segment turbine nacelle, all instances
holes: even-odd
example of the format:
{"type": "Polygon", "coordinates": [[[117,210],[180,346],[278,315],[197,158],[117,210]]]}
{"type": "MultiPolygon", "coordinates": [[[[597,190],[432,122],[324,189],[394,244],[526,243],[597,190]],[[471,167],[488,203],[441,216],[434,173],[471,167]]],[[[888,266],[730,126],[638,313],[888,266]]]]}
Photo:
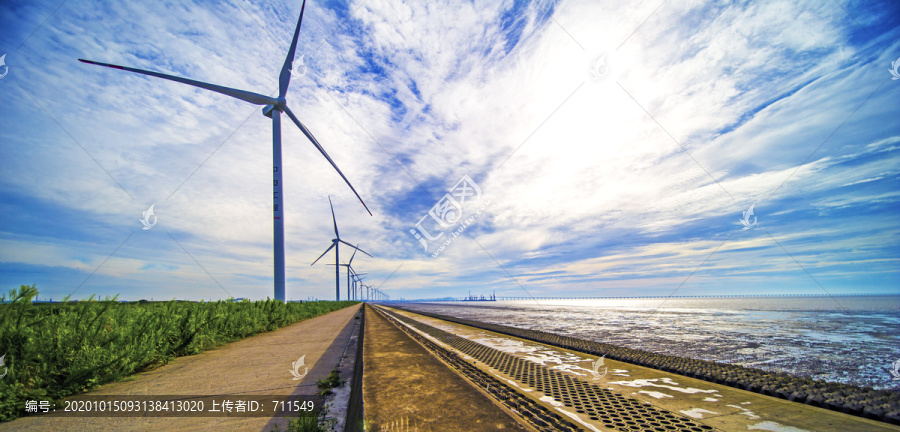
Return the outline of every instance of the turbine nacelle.
{"type": "Polygon", "coordinates": [[[279,97],[274,104],[265,105],[262,110],[262,112],[267,118],[272,118],[272,111],[276,109],[283,112],[286,106],[286,99],[282,97],[279,97]]]}

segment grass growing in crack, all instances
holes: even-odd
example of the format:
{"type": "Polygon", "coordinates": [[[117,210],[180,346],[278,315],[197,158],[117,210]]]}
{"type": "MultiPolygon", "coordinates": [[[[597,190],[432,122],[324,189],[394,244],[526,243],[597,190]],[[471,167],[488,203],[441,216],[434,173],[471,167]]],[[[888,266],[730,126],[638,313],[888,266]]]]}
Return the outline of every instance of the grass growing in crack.
{"type": "MultiPolygon", "coordinates": [[[[299,417],[292,420],[288,423],[286,432],[329,432],[333,431],[336,423],[336,419],[327,417],[328,407],[327,405],[321,409],[316,417],[308,416],[299,417]]],[[[326,396],[332,394],[332,389],[341,386],[345,381],[341,380],[339,374],[338,370],[334,369],[328,375],[317,382],[317,387],[321,396],[326,396]]],[[[281,432],[281,429],[276,425],[270,432],[281,432]]]]}
{"type": "Polygon", "coordinates": [[[339,374],[338,370],[334,369],[329,374],[329,375],[322,379],[317,382],[317,386],[320,390],[320,395],[326,396],[332,394],[331,389],[336,388],[341,386],[345,381],[341,380],[339,374]]]}
{"type": "MultiPolygon", "coordinates": [[[[327,407],[321,410],[317,417],[299,417],[290,421],[287,426],[286,432],[333,432],[337,420],[326,417],[328,412],[327,407]]],[[[282,432],[280,428],[276,425],[270,432],[282,432]]]]}
{"type": "MultiPolygon", "coordinates": [[[[287,432],[326,432],[333,431],[337,419],[327,417],[328,410],[326,405],[319,413],[317,417],[313,417],[305,416],[296,418],[289,422],[287,426],[287,432]]],[[[332,394],[332,389],[342,386],[345,381],[341,380],[338,369],[333,369],[327,376],[319,380],[316,384],[320,394],[324,396],[332,394]]],[[[276,425],[271,432],[281,432],[280,428],[276,425]]]]}
{"type": "Polygon", "coordinates": [[[12,290],[8,296],[0,296],[0,355],[5,355],[5,367],[9,372],[0,382],[0,421],[8,421],[24,415],[25,400],[47,400],[58,404],[65,397],[87,391],[102,384],[163,365],[179,356],[196,354],[211,348],[350,306],[357,302],[319,302],[287,303],[271,300],[253,302],[247,301],[188,302],[184,301],[152,302],[119,302],[115,297],[106,299],[55,303],[31,303],[38,293],[35,286],[22,285],[18,291],[12,290]]]}

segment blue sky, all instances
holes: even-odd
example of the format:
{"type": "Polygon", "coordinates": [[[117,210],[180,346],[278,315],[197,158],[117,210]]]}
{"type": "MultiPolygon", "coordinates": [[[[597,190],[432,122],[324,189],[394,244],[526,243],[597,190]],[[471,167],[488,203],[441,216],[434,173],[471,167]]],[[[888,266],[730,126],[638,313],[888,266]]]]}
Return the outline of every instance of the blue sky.
{"type": "MultiPolygon", "coordinates": [[[[356,258],[354,266],[394,298],[462,296],[469,292],[515,296],[637,296],[648,295],[900,293],[900,108],[900,80],[891,80],[890,65],[900,57],[900,6],[895,2],[760,1],[735,3],[693,1],[417,2],[381,1],[325,2],[309,1],[304,19],[288,103],[340,166],[375,214],[370,217],[338,176],[296,128],[283,121],[288,299],[334,298],[334,269],[313,261],[333,238],[328,197],[332,196],[342,236],[375,256],[356,258]],[[462,204],[463,221],[442,228],[427,214],[466,175],[482,192],[462,204]],[[424,217],[423,227],[441,239],[423,246],[410,231],[424,217]],[[746,230],[740,220],[752,204],[757,224],[746,230]],[[464,232],[440,248],[465,223],[464,232]]],[[[0,50],[9,72],[0,81],[0,290],[36,283],[44,298],[120,295],[122,299],[264,298],[272,295],[271,125],[256,106],[175,83],[79,63],[77,57],[148,69],[266,94],[273,93],[301,2],[233,2],[39,1],[5,2],[0,19],[0,50]],[[157,225],[145,231],[138,219],[154,203],[157,225]]]]}

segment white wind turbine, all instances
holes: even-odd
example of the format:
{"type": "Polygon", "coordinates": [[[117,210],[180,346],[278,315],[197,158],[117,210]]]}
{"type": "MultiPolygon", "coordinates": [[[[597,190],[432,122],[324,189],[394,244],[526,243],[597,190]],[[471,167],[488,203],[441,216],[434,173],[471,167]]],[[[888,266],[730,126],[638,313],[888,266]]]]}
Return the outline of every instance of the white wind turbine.
{"type": "Polygon", "coordinates": [[[353,292],[353,298],[350,300],[358,300],[362,297],[361,294],[359,284],[360,282],[367,273],[357,273],[351,266],[350,269],[352,278],[353,292]]]}
{"type": "Polygon", "coordinates": [[[286,113],[302,132],[328,161],[348,185],[369,213],[372,214],[359,195],[346,177],[308,129],[302,124],[288,107],[285,97],[289,86],[299,33],[306,1],[304,0],[290,46],[279,76],[279,92],[277,98],[247,91],[212,84],[155,72],[81,59],[79,61],[90,64],[142,74],[177,82],[223,94],[256,105],[263,105],[263,114],[272,119],[273,131],[274,241],[274,296],[276,300],[285,301],[284,218],[282,200],[282,178],[281,125],[280,116],[282,112],[286,113]]]}
{"type": "Polygon", "coordinates": [[[339,301],[340,287],[340,267],[339,256],[340,242],[368,256],[372,257],[371,255],[356,246],[347,242],[340,238],[332,203],[329,195],[329,201],[333,218],[335,238],[332,241],[331,246],[324,251],[311,265],[313,265],[333,248],[335,249],[335,264],[336,286],[336,301],[339,301]]]}
{"type": "MultiPolygon", "coordinates": [[[[344,264],[339,264],[340,267],[345,267],[347,270],[347,300],[355,300],[355,287],[351,281],[351,275],[356,273],[352,267],[352,262],[354,258],[357,251],[362,251],[358,249],[359,243],[354,247],[354,251],[348,263],[344,264]],[[352,294],[351,292],[351,288],[353,288],[352,294]]],[[[331,266],[335,264],[327,264],[331,266]]]]}
{"type": "Polygon", "coordinates": [[[362,282],[365,278],[364,276],[368,273],[358,273],[351,268],[354,288],[354,300],[365,300],[363,290],[364,286],[362,282]]]}

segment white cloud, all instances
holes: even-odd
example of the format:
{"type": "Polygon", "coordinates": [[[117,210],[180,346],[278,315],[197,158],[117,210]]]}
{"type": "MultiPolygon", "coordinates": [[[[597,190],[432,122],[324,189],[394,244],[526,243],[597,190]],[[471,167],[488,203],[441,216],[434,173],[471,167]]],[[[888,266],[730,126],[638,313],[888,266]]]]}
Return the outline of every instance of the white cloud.
{"type": "MultiPolygon", "coordinates": [[[[342,180],[284,115],[282,119],[288,272],[296,297],[329,294],[331,268],[309,265],[333,237],[327,196],[332,194],[342,236],[376,255],[359,263],[379,281],[403,264],[390,283],[391,288],[459,295],[455,288],[482,283],[521,291],[498,264],[542,278],[535,289],[577,291],[589,286],[577,281],[603,274],[609,287],[646,287],[648,274],[675,281],[715,247],[717,235],[733,230],[742,210],[757,202],[761,218],[876,204],[896,206],[897,195],[877,189],[895,176],[897,128],[884,126],[893,106],[885,87],[853,114],[884,79],[885,54],[872,61],[872,45],[851,42],[854,25],[836,4],[773,2],[720,6],[703,2],[667,3],[654,14],[657,2],[629,4],[566,1],[555,5],[551,19],[542,15],[551,5],[530,5],[521,12],[522,34],[508,55],[509,34],[499,27],[512,3],[405,3],[369,0],[348,21],[323,6],[307,7],[299,52],[310,67],[307,75],[292,82],[288,104],[322,143],[376,214],[369,218],[342,180]],[[407,230],[425,213],[418,206],[436,199],[463,174],[472,175],[492,205],[470,230],[481,246],[462,236],[436,260],[425,254],[407,230]],[[607,54],[610,76],[593,81],[588,68],[600,54],[607,54]],[[864,194],[850,187],[875,187],[864,194]]],[[[136,230],[139,214],[155,201],[161,231],[168,231],[217,279],[252,298],[268,295],[271,264],[271,122],[254,107],[190,87],[74,62],[79,57],[157,70],[267,94],[273,92],[298,5],[224,5],[113,3],[90,6],[71,0],[15,54],[22,67],[0,84],[16,103],[0,108],[0,155],[22,169],[4,172],[0,185],[127,232],[136,230]],[[121,191],[104,169],[135,198],[121,191]],[[17,84],[34,97],[60,127],[17,84]]],[[[178,280],[171,272],[141,270],[154,263],[179,268],[193,282],[196,264],[165,236],[166,242],[122,250],[101,274],[124,279],[178,280]]],[[[66,239],[51,247],[29,231],[1,251],[6,262],[57,265],[102,261],[105,255],[86,244],[115,243],[116,239],[66,239]]],[[[874,252],[854,262],[876,262],[884,252],[874,252]]],[[[878,240],[860,231],[859,239],[878,240]]],[[[774,270],[760,265],[760,275],[774,270]]]]}

